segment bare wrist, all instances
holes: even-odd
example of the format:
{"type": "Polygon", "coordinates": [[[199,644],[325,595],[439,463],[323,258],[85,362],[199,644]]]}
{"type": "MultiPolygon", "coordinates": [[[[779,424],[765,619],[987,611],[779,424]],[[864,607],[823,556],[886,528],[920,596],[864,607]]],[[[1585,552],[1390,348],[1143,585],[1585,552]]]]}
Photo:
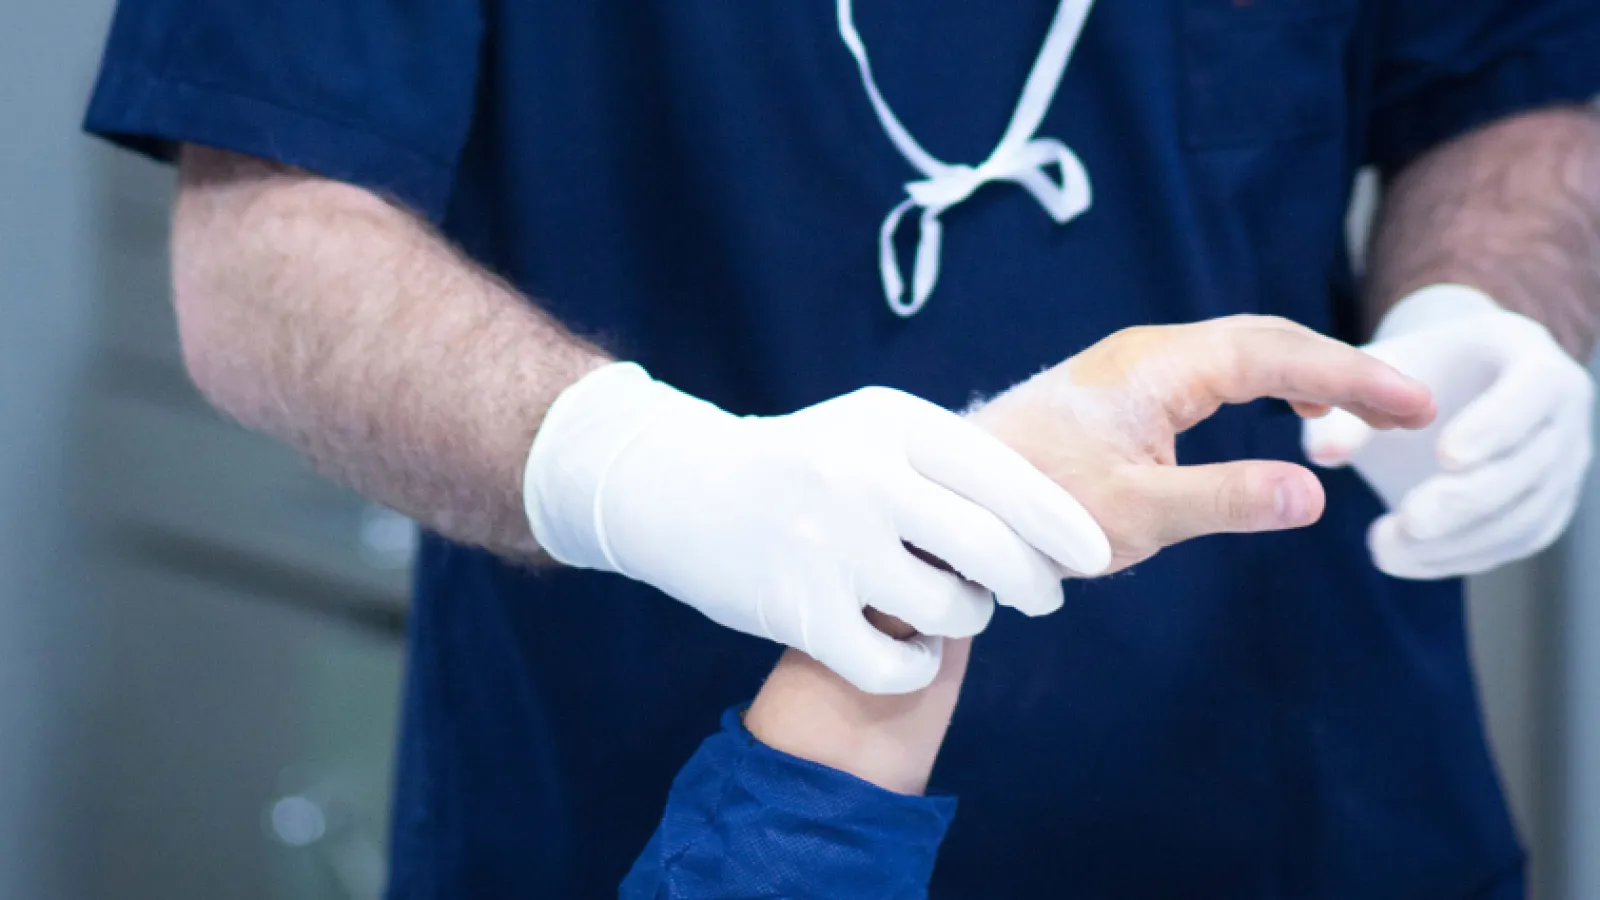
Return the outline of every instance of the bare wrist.
{"type": "Polygon", "coordinates": [[[971,639],[945,639],[941,669],[934,683],[921,692],[904,695],[871,695],[860,692],[808,656],[795,650],[787,650],[748,712],[744,723],[754,736],[772,748],[854,775],[893,792],[914,795],[924,793],[931,769],[953,713],[970,652],[971,639]]]}

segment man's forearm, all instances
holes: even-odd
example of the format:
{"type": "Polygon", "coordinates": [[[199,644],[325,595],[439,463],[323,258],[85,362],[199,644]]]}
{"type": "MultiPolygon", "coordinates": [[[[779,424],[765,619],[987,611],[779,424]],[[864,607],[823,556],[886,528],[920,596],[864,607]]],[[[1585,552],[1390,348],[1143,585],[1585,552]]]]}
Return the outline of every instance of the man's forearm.
{"type": "Polygon", "coordinates": [[[327,474],[455,539],[530,559],[537,551],[521,507],[521,474],[528,449],[545,412],[562,389],[606,360],[602,355],[452,248],[417,218],[360,189],[216,151],[187,149],[172,234],[175,296],[186,362],[199,387],[225,412],[296,447],[327,474]]]}
{"type": "Polygon", "coordinates": [[[1517,116],[1479,130],[1429,152],[1405,169],[1388,187],[1374,235],[1367,289],[1369,327],[1408,293],[1435,283],[1456,282],[1479,288],[1510,309],[1544,323],[1560,343],[1579,360],[1586,360],[1600,331],[1600,118],[1587,108],[1562,108],[1517,116]]]}

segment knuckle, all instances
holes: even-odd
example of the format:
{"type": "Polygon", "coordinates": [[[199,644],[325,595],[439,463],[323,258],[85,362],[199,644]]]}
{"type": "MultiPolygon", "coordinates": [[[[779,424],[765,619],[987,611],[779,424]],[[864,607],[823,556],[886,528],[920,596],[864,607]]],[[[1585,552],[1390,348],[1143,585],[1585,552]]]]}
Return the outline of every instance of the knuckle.
{"type": "Polygon", "coordinates": [[[1257,479],[1245,473],[1228,473],[1218,480],[1215,490],[1214,507],[1222,520],[1234,524],[1246,524],[1255,520],[1260,504],[1257,498],[1262,492],[1256,483],[1257,479]]]}
{"type": "Polygon", "coordinates": [[[1243,313],[1229,317],[1237,322],[1242,327],[1280,331],[1306,331],[1305,327],[1282,316],[1267,314],[1257,314],[1243,313]]]}
{"type": "Polygon", "coordinates": [[[1102,523],[1116,558],[1131,558],[1141,560],[1153,555],[1161,549],[1161,539],[1168,512],[1162,504],[1145,497],[1133,497],[1120,504],[1118,514],[1102,523]]]}
{"type": "Polygon", "coordinates": [[[914,396],[893,388],[882,386],[867,386],[857,390],[850,395],[859,411],[874,415],[884,415],[905,411],[915,406],[923,405],[924,401],[914,396]]]}
{"type": "Polygon", "coordinates": [[[826,547],[830,530],[818,514],[812,513],[804,513],[791,518],[784,527],[784,534],[788,544],[797,549],[826,547]]]}
{"type": "Polygon", "coordinates": [[[1219,333],[1219,338],[1213,342],[1209,350],[1209,369],[1217,386],[1225,390],[1240,383],[1249,373],[1250,362],[1245,339],[1240,329],[1225,329],[1219,333]]]}
{"type": "Polygon", "coordinates": [[[823,451],[808,455],[800,462],[798,473],[806,487],[814,492],[814,496],[825,498],[838,498],[858,494],[861,480],[861,464],[852,454],[841,449],[823,451]]]}
{"type": "Polygon", "coordinates": [[[1163,549],[1163,545],[1153,524],[1151,527],[1137,532],[1127,533],[1112,538],[1113,559],[1130,565],[1153,557],[1163,549]]]}
{"type": "Polygon", "coordinates": [[[1130,504],[1129,515],[1104,526],[1112,551],[1113,559],[1139,561],[1154,555],[1162,549],[1167,533],[1168,518],[1153,504],[1130,504]]]}
{"type": "Polygon", "coordinates": [[[1252,322],[1256,321],[1258,317],[1252,314],[1244,313],[1237,313],[1212,319],[1211,323],[1214,329],[1220,332],[1231,332],[1241,328],[1248,327],[1252,322]]]}
{"type": "Polygon", "coordinates": [[[1139,325],[1122,328],[1106,338],[1106,342],[1117,341],[1139,341],[1153,333],[1157,326],[1139,325]]]}
{"type": "Polygon", "coordinates": [[[853,396],[866,403],[883,403],[892,402],[892,398],[897,397],[899,393],[890,388],[875,385],[861,388],[853,392],[853,396]]]}

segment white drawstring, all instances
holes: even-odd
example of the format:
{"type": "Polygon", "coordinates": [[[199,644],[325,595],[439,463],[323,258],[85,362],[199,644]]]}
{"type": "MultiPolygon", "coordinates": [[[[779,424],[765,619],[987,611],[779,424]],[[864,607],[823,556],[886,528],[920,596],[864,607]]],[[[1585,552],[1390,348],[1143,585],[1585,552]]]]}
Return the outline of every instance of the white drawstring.
{"type": "Polygon", "coordinates": [[[911,317],[923,307],[938,281],[942,236],[941,213],[963,202],[983,184],[1001,180],[1015,182],[1030,192],[1057,224],[1065,223],[1090,208],[1092,198],[1088,175],[1078,157],[1058,140],[1034,137],[1051,103],[1094,0],[1062,0],[1003,138],[986,161],[977,166],[944,164],[923,149],[893,113],[875,83],[864,44],[853,22],[853,0],[836,0],[841,36],[856,60],[862,81],[882,126],[899,151],[925,178],[905,185],[908,196],[889,213],[880,230],[880,271],[888,305],[901,317],[911,317]],[[904,216],[914,207],[921,207],[920,234],[914,262],[912,297],[908,303],[893,244],[894,236],[904,216]],[[1060,168],[1060,183],[1049,177],[1045,168],[1053,162],[1060,168]]]}

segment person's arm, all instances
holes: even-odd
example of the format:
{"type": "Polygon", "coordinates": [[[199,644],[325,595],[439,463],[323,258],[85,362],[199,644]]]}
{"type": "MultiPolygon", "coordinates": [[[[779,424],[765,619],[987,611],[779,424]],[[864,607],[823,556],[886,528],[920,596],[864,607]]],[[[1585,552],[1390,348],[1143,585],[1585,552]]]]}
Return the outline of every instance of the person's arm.
{"type": "Polygon", "coordinates": [[[1429,151],[1401,171],[1387,187],[1373,236],[1365,295],[1368,324],[1373,327],[1403,298],[1432,284],[1457,283],[1476,287],[1507,309],[1540,321],[1575,359],[1586,362],[1600,331],[1600,116],[1591,108],[1572,106],[1527,113],[1486,126],[1429,151]]]}
{"type": "MultiPolygon", "coordinates": [[[[623,898],[767,895],[843,898],[917,898],[925,896],[937,849],[954,811],[954,798],[922,796],[957,703],[972,642],[946,640],[939,675],[927,690],[895,698],[864,694],[798,650],[786,652],[742,719],[732,712],[679,773],[658,828],[622,886],[623,898]]],[[[1424,425],[1433,413],[1428,392],[1354,349],[1279,320],[1239,317],[1208,323],[1123,331],[982,406],[971,417],[1082,499],[1112,537],[1113,568],[1124,568],[1173,543],[1204,534],[1286,528],[1310,524],[1320,516],[1323,498],[1315,478],[1299,466],[1270,460],[1192,467],[1177,466],[1175,437],[1226,403],[1277,395],[1311,416],[1330,404],[1350,408],[1379,427],[1424,425]]],[[[891,635],[907,636],[906,626],[868,612],[869,619],[891,635]]]]}
{"type": "Polygon", "coordinates": [[[663,384],[634,364],[613,363],[436,235],[414,212],[361,187],[229,153],[192,146],[185,150],[173,238],[175,301],[187,367],[202,390],[222,411],[303,451],[324,471],[450,538],[532,561],[538,552],[567,565],[618,572],[655,586],[723,625],[804,649],[865,689],[903,692],[927,685],[939,666],[923,642],[892,642],[861,622],[850,603],[861,593],[927,635],[970,636],[986,625],[996,599],[1040,615],[1062,602],[1055,566],[1098,572],[1110,557],[1105,537],[1080,505],[1017,455],[947,410],[902,392],[871,387],[783,417],[741,417],[663,384]],[[907,539],[949,561],[984,590],[921,562],[905,547],[907,539]]]}
{"type": "Polygon", "coordinates": [[[1600,4],[1579,0],[1389,0],[1375,18],[1358,134],[1360,161],[1375,166],[1386,193],[1372,235],[1364,287],[1364,317],[1373,339],[1367,349],[1430,385],[1441,400],[1437,426],[1414,436],[1379,436],[1338,414],[1306,426],[1306,453],[1324,465],[1353,465],[1388,508],[1368,532],[1376,568],[1399,578],[1432,579],[1475,574],[1534,554],[1558,539],[1573,515],[1590,459],[1594,386],[1585,368],[1600,319],[1600,131],[1588,106],[1600,91],[1600,4]]]}
{"type": "MultiPolygon", "coordinates": [[[[1325,502],[1319,480],[1303,466],[1275,460],[1248,460],[1197,466],[1178,465],[1176,437],[1211,416],[1223,405],[1270,397],[1286,400],[1307,416],[1320,416],[1335,406],[1382,430],[1427,426],[1435,412],[1427,390],[1354,348],[1277,318],[1237,316],[1189,325],[1131,328],[1110,336],[1067,361],[980,405],[968,416],[1082,501],[1111,538],[1113,561],[1106,574],[1121,571],[1174,544],[1211,534],[1274,531],[1308,526],[1320,519],[1325,502]]],[[[745,721],[753,734],[775,748],[852,774],[893,792],[922,793],[954,709],[970,642],[945,641],[946,662],[932,688],[909,697],[873,697],[854,690],[800,652],[786,653],[752,705],[745,721]]],[[[904,637],[905,624],[868,613],[880,630],[904,637]]]]}
{"type": "Polygon", "coordinates": [[[1413,578],[1437,578],[1480,573],[1543,550],[1561,535],[1575,510],[1591,452],[1594,386],[1584,367],[1600,329],[1600,118],[1588,107],[1566,106],[1514,116],[1455,138],[1417,157],[1390,180],[1374,232],[1365,295],[1367,317],[1376,327],[1370,351],[1427,383],[1442,398],[1439,427],[1417,435],[1379,437],[1349,418],[1336,416],[1306,425],[1307,452],[1325,464],[1354,463],[1392,510],[1371,530],[1374,562],[1391,575],[1413,578]]]}
{"type": "MultiPolygon", "coordinates": [[[[857,690],[800,651],[786,651],[752,703],[743,723],[765,745],[849,774],[891,792],[906,795],[922,795],[958,701],[973,638],[945,640],[939,674],[928,688],[913,694],[894,696],[869,695],[857,690]]],[[[868,618],[883,632],[904,640],[914,632],[905,624],[868,610],[868,618]]]]}
{"type": "MultiPolygon", "coordinates": [[[[532,486],[547,486],[555,532],[606,548],[596,567],[612,566],[665,589],[725,625],[778,639],[878,693],[922,687],[940,667],[926,642],[889,641],[859,621],[859,592],[926,635],[971,636],[987,623],[991,590],[1034,615],[1050,611],[1062,596],[1054,563],[1101,557],[1074,571],[1101,572],[1112,552],[1098,524],[1034,463],[950,412],[894,391],[866,390],[778,420],[740,419],[616,365],[448,245],[410,213],[356,187],[226,153],[190,147],[185,156],[174,228],[175,298],[188,368],[205,393],[226,412],[301,449],[326,471],[448,536],[528,558],[537,547],[525,517],[523,462],[536,434],[532,486]],[[904,547],[908,539],[984,589],[926,565],[904,547]],[[591,529],[604,518],[609,534],[598,543],[591,529]]],[[[1162,498],[1185,511],[1188,533],[1281,527],[1273,479],[1246,482],[1217,469],[1162,483],[1162,498]]],[[[1305,474],[1300,495],[1318,490],[1305,474]]],[[[1310,501],[1287,511],[1307,515],[1310,501]]]]}
{"type": "Polygon", "coordinates": [[[247,426],[267,432],[302,451],[324,471],[450,538],[529,558],[536,549],[523,508],[521,477],[529,447],[547,409],[561,390],[608,360],[599,350],[571,334],[510,287],[455,251],[416,216],[362,189],[225,152],[190,146],[183,154],[172,245],[176,305],[186,363],[192,378],[212,402],[247,426]]]}
{"type": "MultiPolygon", "coordinates": [[[[727,710],[717,733],[703,742],[675,779],[660,823],[619,889],[622,900],[772,896],[834,900],[919,900],[925,896],[937,853],[955,811],[955,797],[924,795],[928,777],[950,724],[964,678],[972,639],[947,639],[937,677],[929,687],[915,693],[891,696],[866,694],[800,651],[787,650],[747,711],[727,710]]],[[[913,633],[904,624],[868,610],[867,617],[885,633],[904,638],[913,633]]]]}

